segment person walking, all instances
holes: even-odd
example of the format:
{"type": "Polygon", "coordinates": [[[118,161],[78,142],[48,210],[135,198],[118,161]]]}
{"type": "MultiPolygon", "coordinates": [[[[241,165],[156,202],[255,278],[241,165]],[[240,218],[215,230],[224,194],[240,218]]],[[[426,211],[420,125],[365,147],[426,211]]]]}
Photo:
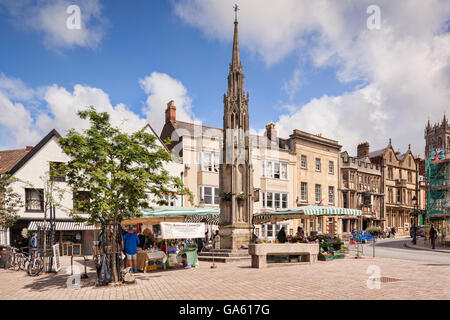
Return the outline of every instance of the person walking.
{"type": "Polygon", "coordinates": [[[434,226],[432,223],[429,233],[430,238],[431,242],[432,249],[435,249],[435,242],[437,235],[437,233],[435,229],[434,230],[434,226]]]}
{"type": "Polygon", "coordinates": [[[387,227],[387,237],[390,238],[391,236],[392,229],[389,227],[387,227]]]}
{"type": "Polygon", "coordinates": [[[416,230],[416,226],[415,223],[412,227],[411,232],[413,240],[412,238],[412,244],[416,245],[416,234],[417,228],[416,230]]]}
{"type": "Polygon", "coordinates": [[[391,229],[391,234],[392,232],[393,239],[395,239],[396,229],[396,228],[394,225],[391,229]]]}
{"type": "Polygon", "coordinates": [[[35,231],[29,241],[29,254],[33,256],[38,249],[38,235],[35,231]]]}
{"type": "Polygon", "coordinates": [[[283,226],[279,232],[278,231],[277,238],[280,243],[285,243],[286,241],[286,234],[283,226]]]}
{"type": "Polygon", "coordinates": [[[140,243],[138,236],[134,233],[133,227],[129,227],[128,229],[128,233],[124,234],[123,237],[123,244],[124,250],[126,254],[126,258],[128,262],[128,265],[131,269],[131,273],[137,273],[138,271],[136,267],[137,249],[137,248],[140,243]]]}

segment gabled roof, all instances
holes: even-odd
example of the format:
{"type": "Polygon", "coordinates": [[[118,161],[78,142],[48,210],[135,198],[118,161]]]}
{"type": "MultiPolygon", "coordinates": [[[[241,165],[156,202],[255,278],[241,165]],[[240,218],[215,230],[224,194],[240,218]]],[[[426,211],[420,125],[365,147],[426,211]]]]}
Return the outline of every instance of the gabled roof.
{"type": "Polygon", "coordinates": [[[369,153],[369,158],[375,158],[381,156],[385,152],[387,148],[382,148],[384,149],[377,150],[369,153]]]}
{"type": "Polygon", "coordinates": [[[16,172],[24,165],[44,146],[54,137],[59,138],[61,138],[61,135],[54,129],[48,133],[42,140],[23,157],[9,170],[6,172],[11,175],[12,175],[16,172]]]}
{"type": "Polygon", "coordinates": [[[13,168],[23,157],[33,149],[31,148],[25,148],[27,149],[12,150],[0,151],[0,174],[2,174],[7,172],[13,168]]]}
{"type": "Polygon", "coordinates": [[[141,131],[143,131],[147,128],[148,128],[152,131],[154,136],[159,140],[163,147],[166,151],[169,151],[166,145],[162,140],[158,134],[157,134],[149,123],[147,123],[142,129],[141,131]]]}

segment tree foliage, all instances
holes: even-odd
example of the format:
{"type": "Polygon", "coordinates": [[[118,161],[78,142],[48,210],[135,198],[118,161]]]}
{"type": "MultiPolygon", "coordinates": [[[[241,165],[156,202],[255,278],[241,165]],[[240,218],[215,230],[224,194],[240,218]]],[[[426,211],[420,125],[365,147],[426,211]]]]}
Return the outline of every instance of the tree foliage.
{"type": "Polygon", "coordinates": [[[64,170],[69,184],[73,187],[75,194],[85,191],[89,192],[87,198],[78,201],[75,215],[79,218],[78,212],[88,212],[88,222],[93,223],[103,222],[112,224],[127,219],[141,216],[141,208],[150,208],[152,204],[163,205],[168,204],[163,195],[175,194],[180,195],[187,195],[192,200],[192,194],[183,185],[180,178],[170,176],[167,170],[163,169],[164,164],[171,161],[171,154],[164,148],[157,145],[155,136],[142,131],[138,131],[132,134],[123,133],[118,128],[112,127],[109,121],[111,117],[106,113],[98,113],[92,106],[85,110],[77,112],[81,119],[88,119],[91,127],[81,133],[74,130],[69,130],[66,138],[60,138],[59,142],[65,153],[73,159],[67,163],[64,170]]]}
{"type": "Polygon", "coordinates": [[[23,203],[20,195],[14,192],[11,186],[11,184],[17,180],[15,178],[8,175],[0,175],[0,226],[4,228],[8,228],[14,225],[14,224],[19,218],[18,212],[21,207],[23,207],[23,203]]]}

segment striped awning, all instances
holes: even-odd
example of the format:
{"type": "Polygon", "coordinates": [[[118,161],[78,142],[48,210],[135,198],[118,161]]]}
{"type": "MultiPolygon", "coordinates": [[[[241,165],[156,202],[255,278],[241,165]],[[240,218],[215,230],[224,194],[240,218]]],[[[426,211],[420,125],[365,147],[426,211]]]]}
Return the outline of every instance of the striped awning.
{"type": "Polygon", "coordinates": [[[347,218],[348,217],[358,217],[362,215],[362,211],[360,210],[326,206],[304,206],[300,207],[288,209],[284,209],[272,210],[264,212],[258,214],[254,214],[253,219],[253,224],[258,224],[271,221],[278,221],[294,219],[303,218],[306,216],[338,216],[347,218]]]}
{"type": "Polygon", "coordinates": [[[208,224],[218,224],[220,211],[219,208],[207,208],[185,207],[155,207],[151,209],[142,209],[142,216],[137,218],[130,219],[122,222],[123,225],[131,225],[139,223],[148,224],[158,224],[165,221],[168,222],[205,222],[208,224]]]}
{"type": "MultiPolygon", "coordinates": [[[[92,230],[96,230],[100,229],[100,228],[93,225],[89,225],[86,223],[77,222],[69,221],[59,221],[55,222],[55,230],[58,231],[77,231],[92,230]]],[[[44,222],[42,221],[31,221],[28,227],[28,230],[36,230],[39,228],[43,229],[44,227],[44,222]]],[[[47,220],[46,224],[46,228],[48,229],[50,228],[50,224],[47,220]]]]}

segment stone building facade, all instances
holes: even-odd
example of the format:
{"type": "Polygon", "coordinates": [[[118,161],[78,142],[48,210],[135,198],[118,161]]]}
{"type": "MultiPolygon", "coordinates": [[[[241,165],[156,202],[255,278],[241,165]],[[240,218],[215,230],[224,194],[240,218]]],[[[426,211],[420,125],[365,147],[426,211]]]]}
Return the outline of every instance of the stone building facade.
{"type": "Polygon", "coordinates": [[[371,162],[380,166],[384,193],[384,198],[383,205],[384,209],[385,227],[396,227],[398,235],[405,235],[409,234],[413,219],[411,215],[414,209],[413,196],[418,197],[418,166],[412,153],[410,147],[403,155],[399,151],[395,152],[390,140],[387,148],[372,152],[369,155],[371,162]]]}
{"type": "MultiPolygon", "coordinates": [[[[339,194],[342,207],[361,210],[363,215],[362,229],[373,226],[384,226],[383,195],[382,185],[381,166],[370,162],[369,155],[369,143],[365,142],[358,145],[357,157],[349,156],[347,151],[341,153],[340,162],[340,190],[339,194]]],[[[347,233],[356,228],[361,228],[359,219],[345,219],[343,224],[342,233],[347,233]]]]}

